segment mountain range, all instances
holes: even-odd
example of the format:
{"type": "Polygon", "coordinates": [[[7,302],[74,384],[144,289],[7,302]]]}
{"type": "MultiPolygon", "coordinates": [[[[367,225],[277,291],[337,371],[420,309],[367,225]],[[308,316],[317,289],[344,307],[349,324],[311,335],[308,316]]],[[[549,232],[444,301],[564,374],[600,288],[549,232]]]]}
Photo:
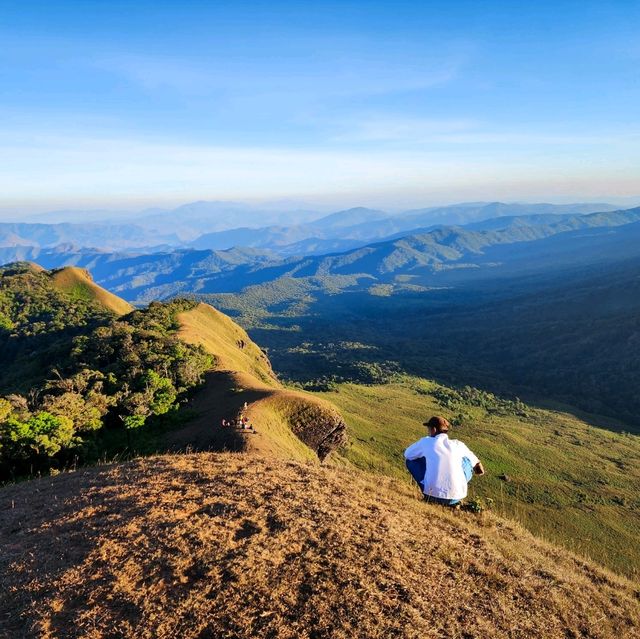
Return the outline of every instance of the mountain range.
{"type": "Polygon", "coordinates": [[[601,261],[605,262],[635,255],[640,228],[640,208],[580,215],[534,214],[493,218],[466,226],[442,226],[328,255],[283,258],[273,249],[237,248],[227,250],[187,249],[135,254],[84,249],[63,245],[47,249],[25,247],[0,249],[0,262],[10,262],[16,259],[37,261],[47,269],[73,265],[91,269],[97,282],[115,291],[132,303],[167,298],[177,294],[203,294],[237,292],[247,287],[285,279],[324,281],[329,286],[357,290],[383,285],[391,290],[403,290],[456,284],[488,277],[496,277],[561,268],[601,261]]]}
{"type": "Polygon", "coordinates": [[[466,224],[504,216],[573,215],[613,210],[612,206],[604,204],[575,204],[569,205],[480,203],[431,208],[392,215],[383,211],[359,207],[322,216],[319,212],[298,209],[287,211],[263,210],[241,204],[218,202],[196,202],[168,211],[147,211],[135,217],[120,215],[114,220],[99,220],[99,214],[88,214],[87,219],[51,224],[40,222],[0,222],[0,249],[28,247],[33,251],[68,244],[76,247],[115,251],[155,252],[164,248],[187,248],[223,250],[235,247],[261,248],[275,250],[284,256],[328,253],[354,248],[375,240],[390,238],[440,224],[466,224]]]}
{"type": "MultiPolygon", "coordinates": [[[[221,250],[178,249],[153,253],[108,252],[60,245],[50,249],[0,249],[0,259],[37,261],[47,269],[71,265],[91,270],[95,281],[135,305],[186,295],[212,303],[237,319],[269,348],[280,369],[290,378],[311,384],[323,379],[385,380],[397,368],[455,383],[462,379],[494,391],[535,396],[541,392],[579,407],[617,417],[637,429],[631,357],[636,351],[634,336],[635,311],[624,299],[634,288],[640,236],[640,208],[584,214],[534,213],[493,218],[460,226],[442,226],[332,254],[285,257],[272,250],[252,248],[221,250]],[[615,300],[608,296],[607,306],[620,310],[603,318],[597,315],[600,276],[627,283],[615,287],[615,300]],[[306,356],[288,356],[299,347],[300,340],[315,345],[311,364],[306,356]],[[364,334],[375,351],[346,350],[334,344],[360,343],[364,334]],[[594,343],[617,344],[615,326],[626,346],[600,350],[594,343]],[[564,361],[560,378],[557,367],[542,365],[546,357],[564,361]],[[597,374],[598,370],[618,381],[613,388],[597,374]],[[549,328],[538,332],[536,318],[546,318],[549,328]],[[587,365],[589,348],[593,362],[587,365]],[[400,364],[394,354],[402,354],[400,364]]],[[[356,210],[346,224],[365,213],[356,210]]],[[[326,224],[341,223],[335,217],[326,224]]]]}

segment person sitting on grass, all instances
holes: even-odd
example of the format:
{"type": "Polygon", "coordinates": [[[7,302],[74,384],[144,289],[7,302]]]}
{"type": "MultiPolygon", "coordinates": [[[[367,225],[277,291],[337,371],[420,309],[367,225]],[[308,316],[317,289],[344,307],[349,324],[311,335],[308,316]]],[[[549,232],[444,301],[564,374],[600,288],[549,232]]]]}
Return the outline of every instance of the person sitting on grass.
{"type": "Polygon", "coordinates": [[[425,500],[443,505],[454,506],[467,496],[467,485],[474,473],[482,476],[485,471],[478,457],[461,441],[448,438],[450,424],[445,418],[435,416],[423,424],[429,431],[429,436],[422,438],[407,448],[404,453],[407,468],[422,490],[425,500]]]}

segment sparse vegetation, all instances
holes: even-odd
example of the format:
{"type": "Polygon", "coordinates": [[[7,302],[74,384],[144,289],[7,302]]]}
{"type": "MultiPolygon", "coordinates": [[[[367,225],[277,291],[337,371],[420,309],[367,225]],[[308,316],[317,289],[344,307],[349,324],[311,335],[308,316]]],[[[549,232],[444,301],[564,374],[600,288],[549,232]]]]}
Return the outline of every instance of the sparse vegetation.
{"type": "MultiPolygon", "coordinates": [[[[511,400],[499,397],[491,393],[467,386],[457,390],[439,385],[431,391],[431,394],[442,407],[452,410],[460,409],[466,406],[472,406],[482,408],[489,414],[506,415],[525,417],[529,416],[526,405],[518,398],[511,400]]],[[[460,412],[453,418],[458,425],[462,425],[465,414],[460,412]]]]}
{"type": "Polygon", "coordinates": [[[2,489],[0,499],[0,635],[10,637],[71,638],[151,637],[162,639],[277,637],[281,639],[373,639],[433,637],[476,637],[500,639],[589,637],[595,639],[618,639],[637,636],[640,620],[637,585],[541,540],[492,513],[452,512],[421,502],[407,485],[377,475],[244,455],[199,454],[154,458],[90,469],[2,489]]]}

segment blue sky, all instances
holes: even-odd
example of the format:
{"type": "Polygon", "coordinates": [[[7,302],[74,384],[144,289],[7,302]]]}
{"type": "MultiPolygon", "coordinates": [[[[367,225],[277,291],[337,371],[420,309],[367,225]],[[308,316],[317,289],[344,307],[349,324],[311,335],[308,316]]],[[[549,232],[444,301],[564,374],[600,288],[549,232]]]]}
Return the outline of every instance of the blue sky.
{"type": "Polygon", "coordinates": [[[397,208],[476,199],[543,200],[561,201],[626,198],[640,193],[640,2],[465,2],[223,2],[107,1],[0,2],[0,209],[19,211],[66,207],[108,207],[164,205],[199,199],[259,200],[289,198],[334,205],[366,204],[397,208]]]}

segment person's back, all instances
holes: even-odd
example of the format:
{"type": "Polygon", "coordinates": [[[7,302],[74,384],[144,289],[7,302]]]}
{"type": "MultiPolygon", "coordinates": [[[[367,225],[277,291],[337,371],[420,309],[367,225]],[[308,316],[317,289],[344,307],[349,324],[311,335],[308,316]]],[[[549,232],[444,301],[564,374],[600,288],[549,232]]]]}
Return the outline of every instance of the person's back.
{"type": "Polygon", "coordinates": [[[475,469],[476,474],[483,474],[484,470],[477,456],[461,441],[449,439],[448,434],[449,423],[442,418],[433,418],[426,424],[430,429],[430,436],[421,439],[407,448],[404,454],[409,470],[420,485],[425,497],[444,503],[454,504],[467,497],[467,485],[475,469]],[[421,463],[417,470],[415,463],[418,459],[421,463]]]}

